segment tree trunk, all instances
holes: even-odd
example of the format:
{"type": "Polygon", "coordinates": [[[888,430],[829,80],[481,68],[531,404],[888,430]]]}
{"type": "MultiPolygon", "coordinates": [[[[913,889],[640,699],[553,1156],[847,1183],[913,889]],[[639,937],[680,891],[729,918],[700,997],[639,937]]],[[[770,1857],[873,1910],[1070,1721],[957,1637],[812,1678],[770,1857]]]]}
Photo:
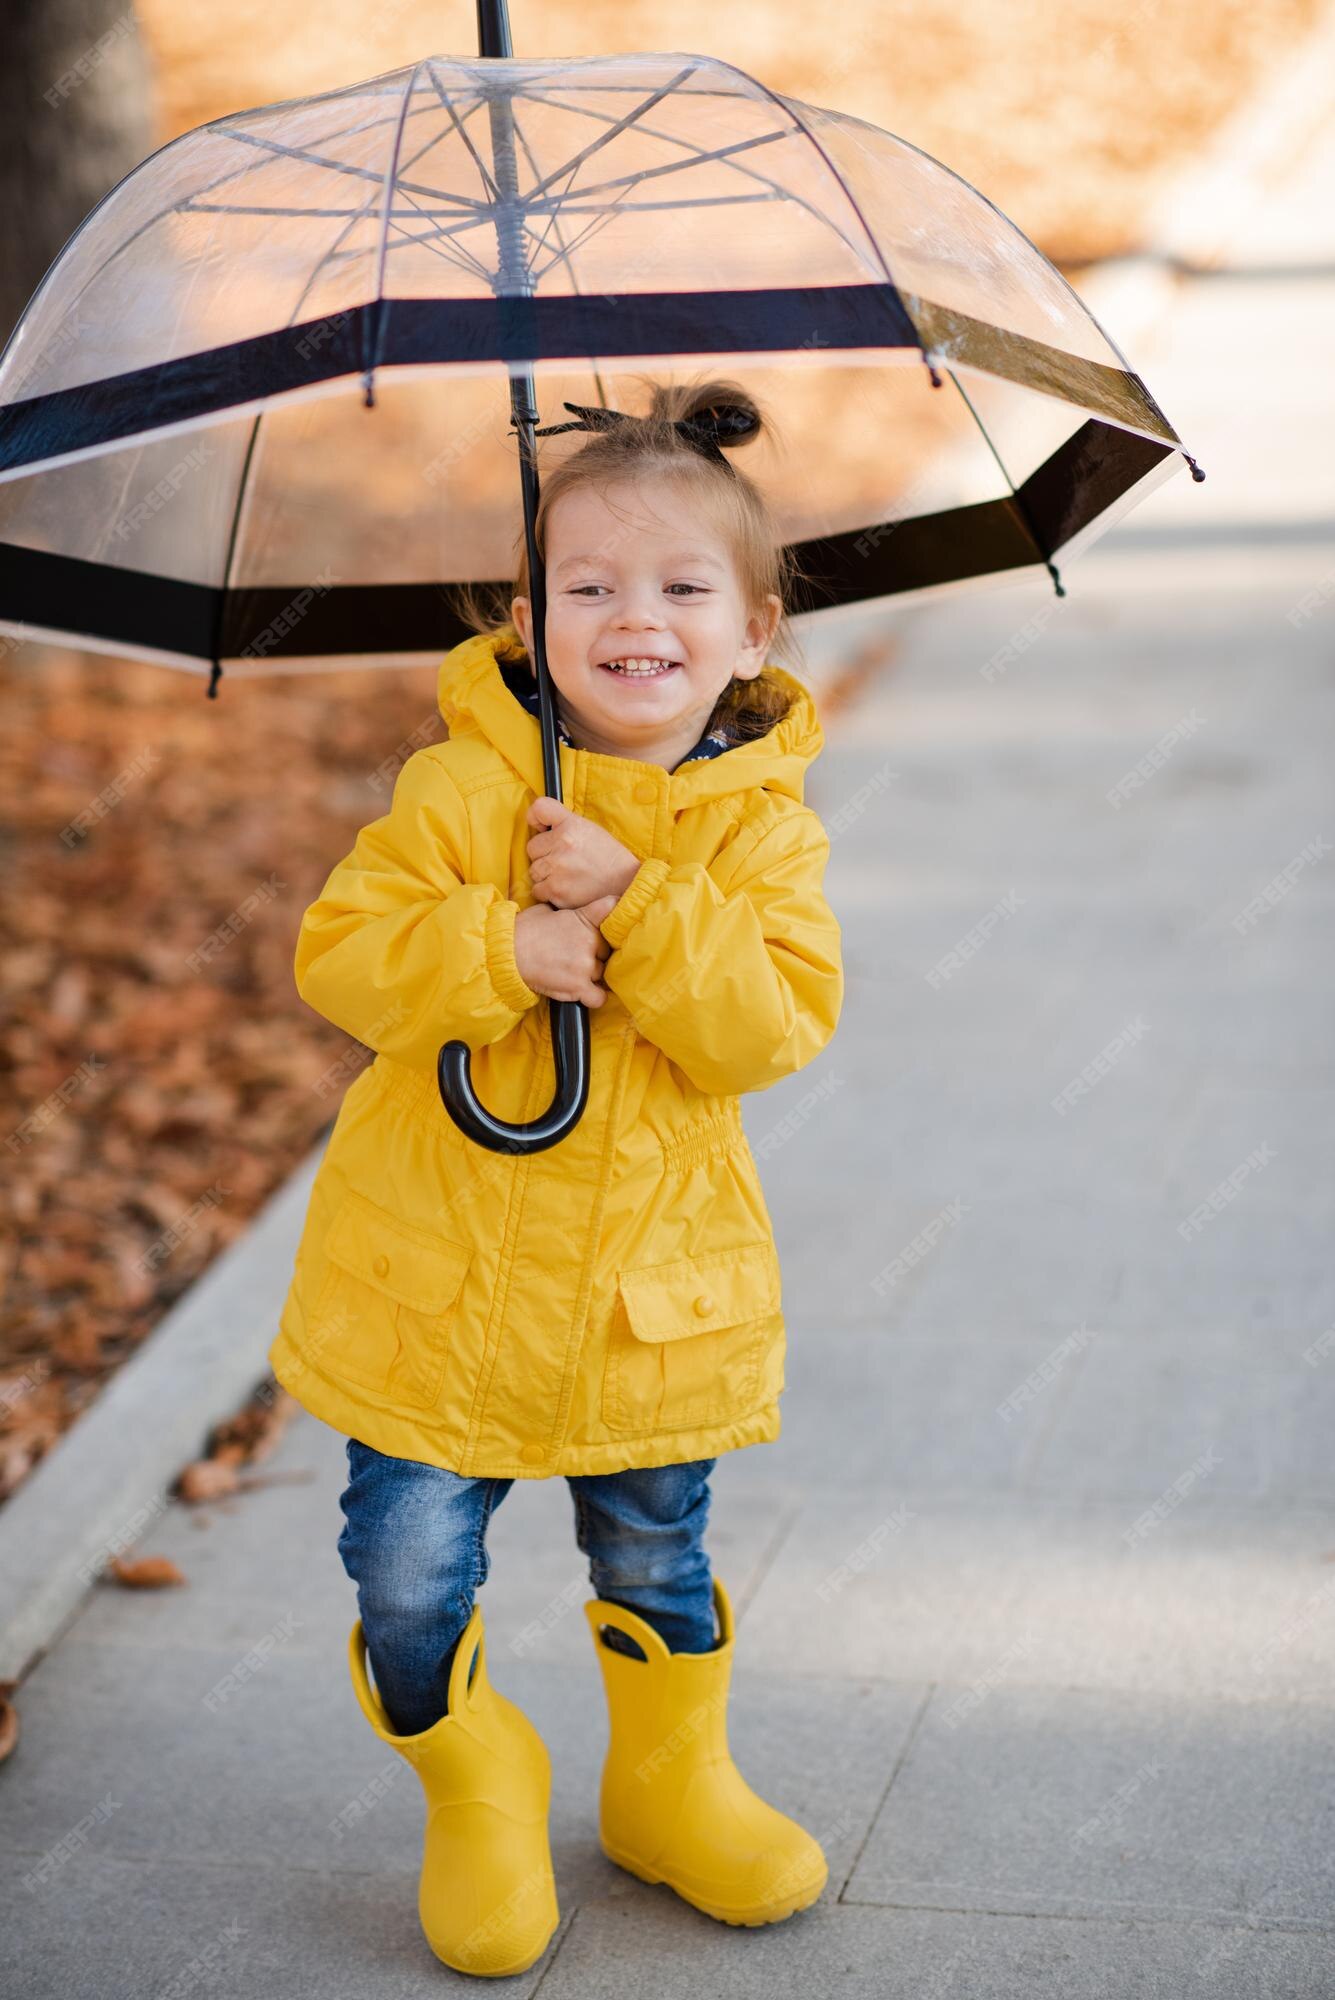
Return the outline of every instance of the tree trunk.
{"type": "Polygon", "coordinates": [[[51,263],[97,201],[154,148],[150,62],[129,0],[15,0],[7,13],[0,73],[0,343],[5,342],[51,263]]]}

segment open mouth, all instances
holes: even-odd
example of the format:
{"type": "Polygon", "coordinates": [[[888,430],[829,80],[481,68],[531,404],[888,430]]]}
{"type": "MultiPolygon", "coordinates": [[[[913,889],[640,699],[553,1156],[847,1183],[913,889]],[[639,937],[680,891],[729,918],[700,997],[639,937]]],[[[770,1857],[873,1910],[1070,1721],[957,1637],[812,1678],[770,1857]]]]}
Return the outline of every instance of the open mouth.
{"type": "Polygon", "coordinates": [[[629,680],[650,680],[665,677],[681,665],[676,661],[634,658],[621,661],[599,663],[603,669],[621,678],[629,680]]]}

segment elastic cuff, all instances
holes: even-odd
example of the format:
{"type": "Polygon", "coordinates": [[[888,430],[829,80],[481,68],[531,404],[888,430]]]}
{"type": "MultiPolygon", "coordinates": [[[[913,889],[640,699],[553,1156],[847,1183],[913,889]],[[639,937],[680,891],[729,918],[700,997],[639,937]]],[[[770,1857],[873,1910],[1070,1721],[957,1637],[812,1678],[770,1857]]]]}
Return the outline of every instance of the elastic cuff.
{"type": "Polygon", "coordinates": [[[523,1011],[538,1002],[540,996],[527,985],[519,971],[514,952],[514,931],[519,905],[513,900],[501,899],[492,903],[487,913],[485,936],[485,953],[488,973],[501,1000],[515,1011],[523,1011]]]}
{"type": "Polygon", "coordinates": [[[669,872],[670,864],[666,859],[650,857],[642,861],[635,875],[621,896],[598,926],[602,935],[614,948],[620,946],[660,889],[669,872]]]}

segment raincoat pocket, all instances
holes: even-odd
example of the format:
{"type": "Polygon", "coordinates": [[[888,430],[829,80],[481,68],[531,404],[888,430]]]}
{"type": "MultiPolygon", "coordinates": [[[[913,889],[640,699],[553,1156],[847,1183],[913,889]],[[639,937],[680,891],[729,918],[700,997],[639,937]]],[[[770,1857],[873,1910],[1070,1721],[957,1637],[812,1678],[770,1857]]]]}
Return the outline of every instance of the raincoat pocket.
{"type": "Polygon", "coordinates": [[[749,1414],[758,1399],[764,1356],[775,1338],[780,1296],[780,1267],[772,1240],[764,1239],[686,1259],[620,1271],[603,1385],[602,1414],[608,1427],[618,1431],[657,1432],[734,1419],[749,1414]]]}
{"type": "Polygon", "coordinates": [[[306,1338],[312,1359],[328,1373],[413,1406],[432,1407],[441,1388],[455,1306],[473,1252],[467,1247],[443,1240],[403,1220],[357,1192],[348,1191],[335,1213],[322,1246],[329,1265],[306,1338]]]}

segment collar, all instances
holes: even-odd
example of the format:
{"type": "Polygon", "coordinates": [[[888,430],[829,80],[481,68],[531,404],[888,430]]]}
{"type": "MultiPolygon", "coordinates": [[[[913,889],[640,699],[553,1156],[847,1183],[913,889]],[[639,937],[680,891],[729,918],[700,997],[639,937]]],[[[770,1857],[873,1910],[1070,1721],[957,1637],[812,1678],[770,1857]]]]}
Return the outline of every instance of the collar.
{"type": "MultiPolygon", "coordinates": [[[[498,659],[498,666],[505,684],[531,715],[538,719],[540,711],[539,693],[532,672],[516,659],[498,659]]],[[[713,758],[735,747],[739,740],[729,732],[726,724],[702,734],[695,744],[672,768],[676,770],[685,764],[700,758],[713,758]]],[[[571,748],[575,747],[565,722],[558,710],[557,723],[559,740],[571,748]]]]}

